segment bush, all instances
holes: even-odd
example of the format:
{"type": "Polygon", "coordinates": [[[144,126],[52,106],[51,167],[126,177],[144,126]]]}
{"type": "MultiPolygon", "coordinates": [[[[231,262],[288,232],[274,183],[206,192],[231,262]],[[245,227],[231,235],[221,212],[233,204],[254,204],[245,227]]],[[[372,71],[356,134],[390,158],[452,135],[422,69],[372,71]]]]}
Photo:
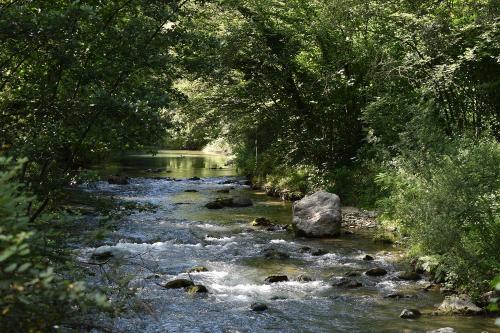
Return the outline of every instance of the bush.
{"type": "Polygon", "coordinates": [[[439,255],[441,267],[447,272],[447,282],[476,294],[488,288],[489,283],[499,271],[500,245],[500,144],[494,140],[485,139],[476,141],[465,139],[461,139],[442,144],[448,146],[441,150],[446,153],[435,153],[425,152],[425,156],[415,153],[400,157],[392,163],[391,171],[377,176],[377,182],[391,193],[388,198],[380,201],[384,212],[383,218],[395,222],[399,227],[402,236],[406,238],[416,255],[439,255]]]}
{"type": "MultiPolygon", "coordinates": [[[[27,214],[29,202],[35,199],[22,192],[21,184],[14,180],[20,164],[14,164],[9,160],[0,157],[0,297],[0,332],[36,332],[49,331],[55,325],[64,322],[69,323],[70,318],[89,304],[105,303],[103,296],[87,293],[84,286],[81,282],[72,282],[64,279],[55,273],[55,268],[43,251],[42,239],[27,214]]],[[[40,221],[49,219],[48,215],[41,215],[40,221]]]]}

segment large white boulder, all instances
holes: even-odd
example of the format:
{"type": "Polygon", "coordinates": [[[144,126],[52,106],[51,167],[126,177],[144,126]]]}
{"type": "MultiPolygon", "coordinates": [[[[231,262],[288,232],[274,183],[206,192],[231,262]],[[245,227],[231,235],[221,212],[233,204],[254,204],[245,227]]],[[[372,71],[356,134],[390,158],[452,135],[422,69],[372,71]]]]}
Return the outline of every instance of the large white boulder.
{"type": "Polygon", "coordinates": [[[293,224],[298,235],[309,237],[334,237],[340,234],[342,220],[340,199],[337,195],[323,191],[319,191],[311,195],[306,196],[302,199],[294,203],[293,208],[293,224]]]}

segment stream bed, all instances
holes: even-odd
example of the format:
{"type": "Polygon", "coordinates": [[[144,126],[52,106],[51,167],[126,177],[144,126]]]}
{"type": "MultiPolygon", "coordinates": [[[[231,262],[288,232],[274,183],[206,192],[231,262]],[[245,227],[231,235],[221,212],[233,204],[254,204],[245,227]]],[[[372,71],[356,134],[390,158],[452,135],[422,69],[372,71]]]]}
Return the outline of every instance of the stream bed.
{"type": "Polygon", "coordinates": [[[314,240],[296,237],[292,232],[279,228],[272,230],[251,226],[250,222],[257,217],[269,218],[279,225],[291,224],[291,204],[269,197],[238,182],[235,169],[225,166],[224,157],[196,152],[165,151],[154,157],[146,155],[132,156],[106,170],[131,176],[128,185],[111,185],[103,181],[82,185],[80,190],[102,197],[110,197],[140,205],[149,205],[155,209],[136,210],[121,219],[114,230],[96,247],[85,247],[77,250],[81,261],[89,261],[94,251],[110,250],[114,255],[108,263],[100,268],[92,266],[93,274],[88,279],[89,283],[101,284],[106,274],[126,278],[128,288],[134,291],[137,302],[118,317],[100,319],[120,331],[129,332],[381,332],[422,332],[443,327],[452,327],[458,332],[496,332],[493,318],[444,316],[429,315],[444,298],[438,291],[424,291],[428,281],[422,280],[414,282],[397,280],[395,273],[406,268],[401,262],[402,252],[394,246],[374,243],[371,230],[359,230],[335,239],[314,240]],[[254,204],[250,207],[209,210],[203,206],[208,202],[222,196],[239,196],[251,198],[254,204]],[[208,294],[191,295],[180,289],[166,289],[161,286],[166,282],[179,278],[192,279],[195,283],[207,286],[208,294]],[[347,289],[331,285],[351,270],[362,274],[352,278],[362,284],[360,288],[347,289]],[[403,308],[417,308],[425,314],[416,320],[403,320],[399,315],[403,308]],[[381,277],[370,277],[361,273],[373,267],[382,267],[389,272],[381,277]],[[288,275],[289,281],[267,284],[263,281],[270,275],[288,275]],[[265,258],[266,250],[286,253],[289,258],[265,258]],[[266,303],[268,310],[254,313],[249,307],[256,302],[266,303]],[[186,274],[194,266],[205,266],[209,271],[186,274]],[[313,256],[305,247],[325,250],[326,254],[313,256]],[[400,292],[407,297],[395,299],[385,296],[400,292]],[[312,281],[298,282],[300,275],[310,277],[312,281]],[[367,254],[373,256],[373,261],[362,260],[367,254]],[[153,177],[149,169],[159,169],[153,177]],[[221,190],[229,190],[228,194],[217,192],[221,190]],[[196,176],[202,179],[187,180],[196,176]]]}

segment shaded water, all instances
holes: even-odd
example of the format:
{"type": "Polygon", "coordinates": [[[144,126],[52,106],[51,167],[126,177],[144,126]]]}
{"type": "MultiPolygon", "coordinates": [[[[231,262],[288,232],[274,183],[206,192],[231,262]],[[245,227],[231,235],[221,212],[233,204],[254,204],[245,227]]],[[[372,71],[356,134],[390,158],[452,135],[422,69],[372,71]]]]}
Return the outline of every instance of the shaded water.
{"type": "MultiPolygon", "coordinates": [[[[131,275],[129,287],[135,289],[140,302],[130,305],[129,311],[115,319],[103,319],[120,330],[134,332],[424,332],[429,329],[450,326],[461,332],[495,332],[494,319],[476,317],[424,316],[417,320],[404,320],[398,317],[403,308],[417,308],[430,313],[443,298],[439,293],[422,291],[427,281],[409,282],[395,280],[395,273],[403,268],[398,262],[402,253],[393,248],[375,244],[367,233],[360,232],[337,239],[313,240],[298,238],[288,231],[268,231],[250,226],[249,222],[256,217],[265,216],[283,225],[291,222],[291,206],[237,184],[221,184],[235,174],[233,169],[210,169],[213,163],[224,165],[223,157],[205,156],[195,153],[190,156],[183,152],[182,162],[177,152],[166,152],[158,157],[134,156],[127,159],[121,172],[129,171],[131,175],[140,175],[143,169],[165,167],[170,177],[210,177],[195,181],[185,180],[178,181],[143,178],[132,178],[129,185],[121,186],[98,182],[82,188],[92,193],[119,198],[128,201],[158,205],[154,211],[135,212],[122,220],[117,229],[103,242],[116,254],[106,271],[121,276],[131,275]],[[190,274],[194,281],[207,287],[210,294],[202,296],[190,296],[182,290],[167,290],[158,285],[175,278],[188,278],[185,270],[198,265],[206,266],[210,271],[190,274]],[[332,286],[332,282],[341,277],[348,271],[364,271],[375,266],[387,268],[389,275],[382,277],[370,277],[363,275],[355,278],[364,286],[357,289],[342,289],[332,286]],[[255,202],[253,207],[209,210],[204,207],[205,203],[219,196],[247,196],[255,202]],[[262,252],[271,248],[290,254],[289,259],[266,259],[262,252]],[[270,274],[287,274],[291,281],[268,285],[263,281],[270,274]],[[320,257],[299,251],[302,246],[325,249],[329,253],[320,257]],[[270,309],[262,313],[251,312],[250,305],[255,302],[265,302],[270,309]],[[402,292],[412,296],[401,300],[388,299],[383,296],[395,292],[402,292]],[[295,279],[303,273],[314,279],[310,282],[299,282],[295,279]],[[371,262],[361,260],[365,254],[373,255],[376,259],[371,262]],[[221,189],[230,189],[230,194],[216,193],[221,189]],[[184,190],[198,190],[189,193],[184,190]]],[[[79,253],[87,261],[96,248],[84,248],[79,253]]],[[[88,279],[97,283],[103,274],[95,268],[96,277],[88,279]]]]}

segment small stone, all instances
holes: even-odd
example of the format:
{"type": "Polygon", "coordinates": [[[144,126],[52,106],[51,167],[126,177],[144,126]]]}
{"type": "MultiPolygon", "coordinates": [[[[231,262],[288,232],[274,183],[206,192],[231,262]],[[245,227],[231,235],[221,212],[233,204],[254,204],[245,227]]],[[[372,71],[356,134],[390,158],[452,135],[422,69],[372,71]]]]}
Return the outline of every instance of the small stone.
{"type": "Polygon", "coordinates": [[[252,303],[250,307],[252,311],[254,311],[259,312],[264,311],[268,309],[268,306],[266,304],[262,303],[252,303]]]}
{"type": "Polygon", "coordinates": [[[188,178],[188,180],[193,181],[201,180],[201,178],[195,176],[195,177],[188,178]]]}
{"type": "Polygon", "coordinates": [[[426,331],[426,333],[457,333],[453,328],[449,327],[444,327],[446,328],[441,328],[434,330],[426,331]]]}
{"type": "Polygon", "coordinates": [[[375,258],[370,255],[365,255],[363,258],[363,260],[368,261],[373,261],[374,259],[375,258]]]}
{"type": "Polygon", "coordinates": [[[311,253],[312,256],[321,256],[329,253],[327,252],[329,251],[327,251],[323,249],[317,249],[312,252],[311,253]]]}
{"type": "Polygon", "coordinates": [[[354,277],[361,276],[361,273],[360,272],[352,271],[348,271],[350,272],[346,272],[344,275],[344,276],[349,277],[354,277]]]}
{"type": "Polygon", "coordinates": [[[421,312],[419,310],[415,309],[403,309],[400,315],[400,318],[407,319],[415,319],[420,317],[421,316],[421,312]]]}
{"type": "Polygon", "coordinates": [[[397,277],[398,279],[408,281],[417,281],[421,279],[421,276],[418,274],[414,272],[408,271],[398,272],[397,277]]]}
{"type": "Polygon", "coordinates": [[[264,217],[259,217],[255,219],[251,222],[252,227],[253,226],[270,226],[274,224],[268,219],[264,217]]]}
{"type": "Polygon", "coordinates": [[[296,280],[300,282],[310,282],[314,280],[310,277],[306,275],[302,274],[298,276],[296,280]]]}
{"type": "Polygon", "coordinates": [[[394,299],[409,298],[409,297],[401,293],[393,293],[389,294],[383,297],[385,298],[394,299]]]}
{"type": "Polygon", "coordinates": [[[371,276],[383,276],[387,274],[387,271],[385,269],[378,267],[374,268],[373,268],[365,272],[366,275],[371,276]]]}
{"type": "Polygon", "coordinates": [[[194,273],[207,272],[209,271],[206,267],[202,266],[196,266],[191,268],[186,272],[189,273],[194,273]]]}
{"type": "Polygon", "coordinates": [[[272,276],[268,276],[264,281],[267,283],[275,283],[288,281],[288,277],[285,275],[270,275],[272,276]]]}
{"type": "Polygon", "coordinates": [[[208,291],[206,287],[202,285],[193,285],[185,288],[186,292],[187,292],[190,294],[207,293],[208,293],[208,291]]]}
{"type": "Polygon", "coordinates": [[[166,283],[164,286],[167,289],[175,289],[186,288],[192,286],[194,286],[194,284],[191,280],[183,279],[176,279],[166,283]]]}
{"type": "Polygon", "coordinates": [[[190,193],[194,193],[198,192],[198,190],[192,189],[188,189],[183,192],[190,193]]]}

